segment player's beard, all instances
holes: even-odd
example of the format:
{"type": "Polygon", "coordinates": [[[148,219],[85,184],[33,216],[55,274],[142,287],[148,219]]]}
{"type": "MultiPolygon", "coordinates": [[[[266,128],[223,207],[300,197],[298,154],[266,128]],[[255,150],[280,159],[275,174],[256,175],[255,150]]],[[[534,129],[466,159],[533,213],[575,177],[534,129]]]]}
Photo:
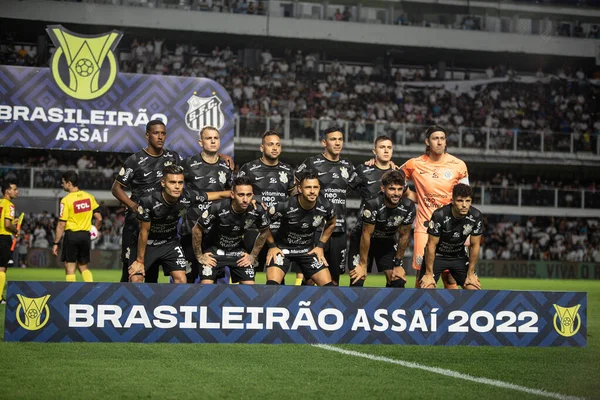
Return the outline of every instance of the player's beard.
{"type": "Polygon", "coordinates": [[[275,157],[267,153],[263,153],[263,158],[267,161],[271,163],[274,163],[278,161],[278,159],[279,155],[278,155],[275,157]]]}

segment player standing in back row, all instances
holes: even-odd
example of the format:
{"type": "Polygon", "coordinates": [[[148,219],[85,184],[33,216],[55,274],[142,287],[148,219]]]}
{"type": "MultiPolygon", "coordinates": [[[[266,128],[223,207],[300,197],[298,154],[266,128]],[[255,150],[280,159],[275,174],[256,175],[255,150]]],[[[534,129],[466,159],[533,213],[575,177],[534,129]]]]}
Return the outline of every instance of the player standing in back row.
{"type": "MultiPolygon", "coordinates": [[[[182,164],[185,178],[186,188],[206,192],[221,192],[231,187],[232,174],[227,162],[219,155],[220,143],[219,131],[214,126],[204,126],[199,133],[199,143],[202,148],[201,153],[185,159],[182,164]]],[[[192,243],[192,229],[200,215],[209,204],[207,203],[202,206],[190,207],[182,219],[182,224],[180,229],[181,243],[184,250],[186,260],[191,264],[191,271],[186,274],[188,283],[194,283],[199,276],[199,265],[194,254],[192,243]]]]}
{"type": "MultiPolygon", "coordinates": [[[[116,198],[127,207],[123,229],[121,258],[122,262],[122,271],[121,282],[129,282],[129,266],[136,259],[138,238],[140,224],[136,217],[139,199],[143,196],[162,189],[161,182],[164,167],[170,165],[179,165],[182,160],[178,153],[164,148],[167,133],[165,124],[160,120],[151,120],[146,126],[146,133],[147,147],[128,157],[113,184],[111,191],[116,198]],[[125,189],[131,190],[131,199],[127,196],[125,189]]],[[[146,272],[146,282],[156,283],[158,279],[158,267],[153,270],[146,272]]]]}
{"type": "MultiPolygon", "coordinates": [[[[339,275],[345,271],[347,238],[346,231],[346,199],[354,168],[350,161],[340,156],[343,146],[343,133],[339,127],[331,127],[325,131],[321,142],[324,149],[323,153],[306,159],[296,170],[296,178],[298,182],[302,172],[309,171],[317,176],[321,184],[321,193],[334,205],[336,217],[336,227],[325,249],[325,257],[328,262],[332,279],[335,285],[339,285],[339,275]]],[[[322,232],[317,232],[319,238],[322,232]]]]}
{"type": "MultiPolygon", "coordinates": [[[[407,190],[407,196],[417,204],[417,214],[414,231],[414,245],[413,268],[418,271],[423,266],[424,251],[428,238],[427,229],[432,213],[440,207],[450,203],[452,195],[452,188],[458,183],[469,184],[467,165],[461,160],[451,155],[446,152],[446,132],[441,126],[433,125],[425,131],[425,141],[426,147],[425,154],[408,160],[401,168],[404,172],[407,180],[412,180],[416,190],[416,197],[413,191],[407,190]]],[[[446,272],[442,277],[446,289],[457,289],[456,281],[446,272]]],[[[418,278],[414,286],[420,288],[418,278]]]]}

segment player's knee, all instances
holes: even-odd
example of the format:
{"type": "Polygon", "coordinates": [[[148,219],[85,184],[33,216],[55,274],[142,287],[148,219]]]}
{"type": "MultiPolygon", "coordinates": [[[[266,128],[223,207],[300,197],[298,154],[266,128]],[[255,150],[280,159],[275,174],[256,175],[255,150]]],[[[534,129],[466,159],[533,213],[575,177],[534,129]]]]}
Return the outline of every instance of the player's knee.
{"type": "Polygon", "coordinates": [[[280,283],[274,280],[267,280],[266,285],[280,285],[280,283]]]}
{"type": "Polygon", "coordinates": [[[143,281],[143,277],[141,274],[137,274],[129,277],[129,282],[136,283],[142,283],[143,281]]]}
{"type": "Polygon", "coordinates": [[[402,279],[394,279],[396,280],[391,280],[389,284],[391,288],[405,288],[406,282],[406,280],[402,279]]]}

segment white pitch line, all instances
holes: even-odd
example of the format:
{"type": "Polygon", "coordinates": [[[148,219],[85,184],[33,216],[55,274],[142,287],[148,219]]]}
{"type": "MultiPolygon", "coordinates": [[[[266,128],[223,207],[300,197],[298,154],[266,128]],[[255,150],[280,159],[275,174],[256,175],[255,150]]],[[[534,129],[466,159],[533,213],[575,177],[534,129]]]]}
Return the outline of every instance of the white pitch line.
{"type": "Polygon", "coordinates": [[[510,383],[492,379],[484,378],[480,378],[446,369],[434,367],[430,367],[417,363],[399,360],[353,351],[347,350],[324,344],[314,344],[313,346],[319,348],[352,356],[365,358],[371,360],[385,362],[398,365],[409,368],[418,369],[445,376],[474,382],[518,391],[540,396],[557,399],[566,400],[583,400],[584,398],[575,396],[571,396],[550,392],[544,390],[534,389],[510,383]]]}

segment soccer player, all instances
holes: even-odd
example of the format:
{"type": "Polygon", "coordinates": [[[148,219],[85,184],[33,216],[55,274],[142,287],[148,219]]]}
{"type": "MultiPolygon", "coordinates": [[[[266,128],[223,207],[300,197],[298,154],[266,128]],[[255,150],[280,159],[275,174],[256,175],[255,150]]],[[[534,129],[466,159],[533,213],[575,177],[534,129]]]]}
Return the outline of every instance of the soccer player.
{"type": "Polygon", "coordinates": [[[58,256],[59,245],[64,233],[64,239],[61,252],[61,261],[65,263],[66,282],[76,282],[76,267],[80,272],[84,282],[93,282],[93,276],[88,267],[90,259],[90,231],[94,217],[96,229],[100,230],[102,219],[99,205],[91,194],[79,189],[77,172],[72,169],[62,174],[62,188],[68,193],[60,202],[59,220],[56,228],[55,241],[52,248],[53,255],[58,256]]]}
{"type": "Polygon", "coordinates": [[[16,182],[8,180],[2,181],[2,193],[3,197],[0,201],[0,217],[1,221],[0,226],[0,303],[6,302],[2,297],[6,281],[7,268],[13,266],[13,252],[11,251],[12,243],[12,235],[17,235],[17,228],[14,223],[15,215],[15,207],[12,201],[18,197],[19,191],[16,182]]]}
{"type": "Polygon", "coordinates": [[[319,286],[333,286],[331,277],[323,250],[336,226],[336,219],[334,207],[328,200],[319,195],[320,185],[317,175],[310,172],[306,172],[301,175],[298,185],[298,194],[268,209],[272,220],[281,222],[280,227],[274,238],[271,233],[267,239],[268,252],[267,259],[267,285],[276,285],[281,284],[289,268],[292,261],[298,264],[305,278],[313,281],[319,286]],[[316,247],[314,242],[315,232],[324,224],[324,228],[316,247]]]}
{"type": "Polygon", "coordinates": [[[416,214],[416,207],[411,200],[403,196],[405,181],[403,171],[393,170],[383,174],[380,187],[382,191],[379,195],[364,202],[361,208],[361,220],[353,230],[350,237],[349,266],[351,281],[350,286],[363,286],[367,275],[367,266],[370,260],[375,259],[379,272],[383,271],[386,275],[387,287],[404,288],[406,283],[406,275],[403,265],[403,258],[408,242],[410,230],[416,214]],[[398,232],[398,241],[394,239],[398,232]]]}
{"type": "MultiPolygon", "coordinates": [[[[182,160],[178,153],[164,148],[167,133],[165,124],[160,120],[151,120],[146,126],[146,133],[147,147],[128,157],[113,184],[111,191],[116,198],[127,207],[122,237],[122,274],[120,282],[129,282],[129,267],[132,261],[136,259],[138,237],[140,224],[136,218],[140,198],[144,195],[161,191],[161,180],[164,167],[170,165],[179,165],[182,160]],[[131,199],[126,195],[125,188],[131,189],[131,199]]],[[[158,267],[146,275],[146,282],[157,282],[158,276],[158,267]]]]}
{"type": "MultiPolygon", "coordinates": [[[[263,135],[260,150],[262,154],[261,158],[244,164],[240,169],[238,177],[245,176],[251,179],[253,188],[253,192],[255,196],[260,196],[260,200],[268,209],[286,200],[294,188],[294,177],[293,170],[290,165],[284,163],[279,160],[281,152],[281,139],[279,133],[272,130],[268,130],[263,135]]],[[[245,247],[249,249],[253,248],[256,239],[258,235],[258,231],[254,230],[249,230],[244,237],[245,247]]],[[[267,250],[264,246],[258,257],[259,265],[265,265],[267,250]]],[[[280,221],[272,221],[270,227],[272,235],[275,236],[280,226],[280,221]]]]}
{"type": "Polygon", "coordinates": [[[336,214],[336,227],[325,249],[325,255],[334,285],[339,285],[339,275],[345,271],[346,257],[346,197],[354,168],[350,161],[340,156],[343,146],[343,134],[340,128],[332,127],[325,130],[321,143],[324,148],[324,153],[309,158],[302,163],[296,171],[296,177],[298,181],[302,172],[310,171],[317,176],[321,184],[321,192],[334,206],[336,214]]]}
{"type": "Polygon", "coordinates": [[[201,284],[212,284],[221,275],[225,266],[230,267],[232,283],[254,284],[255,270],[255,261],[267,238],[270,221],[266,212],[260,204],[252,204],[253,191],[251,178],[246,177],[238,177],[233,182],[230,199],[213,202],[202,214],[192,231],[194,251],[198,261],[202,267],[201,276],[201,284]],[[260,232],[249,255],[243,248],[243,237],[246,231],[254,225],[260,232]],[[209,243],[208,248],[202,249],[202,240],[206,230],[210,230],[209,243]]]}
{"type": "Polygon", "coordinates": [[[393,153],[393,141],[388,137],[383,135],[376,137],[372,151],[375,156],[373,163],[361,164],[356,167],[354,171],[355,172],[350,183],[350,187],[359,193],[362,203],[374,197],[377,197],[381,191],[381,179],[384,173],[393,169],[392,157],[393,153]]]}
{"type": "MultiPolygon", "coordinates": [[[[467,165],[462,161],[446,152],[446,132],[441,126],[433,125],[426,130],[425,134],[426,154],[410,159],[400,167],[405,173],[406,179],[414,182],[416,194],[408,189],[407,194],[417,205],[417,216],[415,222],[413,268],[418,271],[422,265],[425,246],[428,239],[427,230],[429,220],[434,210],[449,203],[451,199],[452,188],[458,183],[469,184],[467,165]]],[[[446,272],[442,277],[446,289],[457,289],[456,281],[446,272]]],[[[415,286],[419,288],[419,282],[417,278],[415,286]]]]}
{"type": "Polygon", "coordinates": [[[468,185],[460,183],[453,187],[451,203],[438,209],[432,214],[428,229],[428,241],[426,246],[425,263],[425,268],[421,268],[419,277],[422,288],[435,288],[440,275],[443,271],[448,270],[463,289],[474,290],[482,289],[475,270],[478,259],[483,229],[483,221],[482,212],[471,206],[472,200],[472,188],[468,185]],[[470,240],[468,257],[465,249],[465,241],[470,235],[470,240]]]}
{"type": "Polygon", "coordinates": [[[174,283],[187,283],[186,270],[187,265],[177,232],[177,227],[179,219],[186,211],[189,206],[209,200],[207,194],[184,189],[184,171],[181,166],[173,165],[167,165],[162,172],[161,184],[162,190],[145,195],[140,198],[137,213],[137,218],[140,222],[140,230],[137,245],[136,259],[128,269],[130,282],[142,282],[142,277],[148,271],[161,265],[165,276],[171,276],[174,283]]]}
{"type": "MultiPolygon", "coordinates": [[[[220,192],[230,188],[232,177],[232,172],[227,162],[219,155],[220,143],[219,131],[214,126],[206,126],[201,129],[198,142],[202,148],[201,153],[184,159],[183,164],[186,187],[194,190],[210,192],[220,192]]],[[[204,204],[204,207],[190,207],[182,219],[182,224],[180,228],[181,242],[186,259],[191,267],[191,271],[186,274],[188,283],[194,283],[199,276],[199,266],[194,253],[192,243],[192,229],[195,223],[208,204],[204,204]]],[[[224,196],[229,196],[228,189],[224,196]]]]}

